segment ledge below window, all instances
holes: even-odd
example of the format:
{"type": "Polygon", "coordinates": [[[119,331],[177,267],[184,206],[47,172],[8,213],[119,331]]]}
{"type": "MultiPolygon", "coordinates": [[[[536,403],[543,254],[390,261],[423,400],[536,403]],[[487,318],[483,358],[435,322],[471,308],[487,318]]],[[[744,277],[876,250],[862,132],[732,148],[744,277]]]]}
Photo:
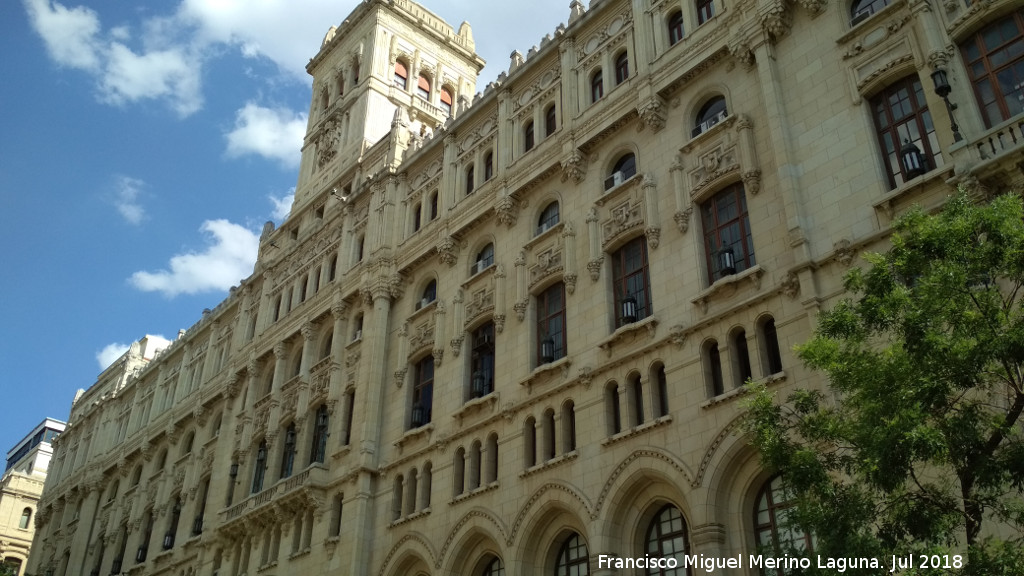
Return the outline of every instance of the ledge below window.
{"type": "Polygon", "coordinates": [[[561,371],[563,379],[567,378],[569,369],[572,362],[569,356],[565,356],[557,360],[538,366],[531,372],[529,376],[520,382],[520,385],[528,387],[528,391],[532,391],[532,386],[535,381],[549,373],[559,370],[561,371]]]}
{"type": "Polygon", "coordinates": [[[499,485],[498,481],[496,480],[466,492],[464,492],[456,496],[449,504],[453,505],[460,502],[482,493],[498,489],[499,485]]]}
{"type": "Polygon", "coordinates": [[[605,351],[608,356],[611,356],[613,347],[620,342],[631,336],[635,339],[636,333],[641,330],[646,329],[648,338],[653,339],[659,321],[657,317],[652,315],[638,321],[623,325],[617,329],[608,337],[599,343],[598,347],[605,351]]]}
{"type": "Polygon", "coordinates": [[[565,462],[576,459],[579,455],[577,450],[573,450],[573,451],[557,456],[556,457],[531,467],[519,473],[519,477],[523,478],[554,467],[565,462]]]}
{"type": "Polygon", "coordinates": [[[402,437],[395,441],[393,445],[397,447],[401,451],[405,444],[416,441],[421,438],[429,438],[434,428],[433,422],[432,422],[410,430],[404,433],[402,437]]]}
{"type": "Polygon", "coordinates": [[[470,417],[486,410],[493,412],[498,403],[499,395],[495,390],[490,393],[478,398],[474,398],[464,403],[462,407],[453,414],[453,417],[457,419],[460,425],[466,417],[470,417]]]}
{"type": "MultiPolygon", "coordinates": [[[[708,409],[713,407],[730,401],[735,398],[746,395],[748,391],[748,386],[743,386],[725,392],[707,400],[700,404],[701,409],[708,409]]],[[[772,385],[786,380],[786,375],[785,371],[781,371],[751,382],[754,384],[759,384],[772,385]]]]}
{"type": "Polygon", "coordinates": [[[872,204],[876,211],[885,213],[890,221],[895,220],[896,207],[903,198],[937,180],[944,183],[947,179],[952,177],[952,166],[942,166],[920,176],[914,178],[882,196],[883,197],[872,204]]]}
{"type": "Polygon", "coordinates": [[[400,518],[391,522],[390,527],[395,527],[412,521],[430,514],[431,509],[429,506],[421,510],[400,518]]]}
{"type": "Polygon", "coordinates": [[[761,281],[766,271],[759,265],[755,265],[740,272],[723,277],[718,280],[690,301],[700,307],[703,314],[707,313],[711,300],[732,297],[740,288],[742,283],[749,281],[755,290],[759,290],[761,286],[761,281]]]}
{"type": "Polygon", "coordinates": [[[672,418],[670,414],[664,415],[639,425],[615,434],[601,441],[601,446],[609,446],[617,443],[625,439],[633,437],[649,430],[667,425],[672,422],[672,418]]]}

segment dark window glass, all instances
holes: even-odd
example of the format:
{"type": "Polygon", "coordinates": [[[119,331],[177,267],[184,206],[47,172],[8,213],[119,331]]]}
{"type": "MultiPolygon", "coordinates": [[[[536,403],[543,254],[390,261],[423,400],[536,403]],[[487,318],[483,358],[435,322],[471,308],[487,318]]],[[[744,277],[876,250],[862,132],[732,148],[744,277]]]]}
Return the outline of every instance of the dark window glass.
{"type": "Polygon", "coordinates": [[[612,255],[615,317],[615,326],[621,326],[628,321],[624,319],[623,301],[630,296],[636,301],[636,317],[627,322],[632,322],[645,318],[651,314],[651,300],[646,241],[645,237],[641,236],[632,240],[623,246],[612,255]]]}
{"type": "MultiPolygon", "coordinates": [[[[813,537],[805,533],[797,527],[792,525],[789,517],[794,499],[792,492],[785,487],[781,476],[775,476],[764,484],[758,496],[754,516],[754,522],[758,545],[768,553],[779,557],[789,552],[813,551],[814,547],[813,537]]],[[[787,574],[782,568],[778,568],[776,574],[780,576],[787,574]]]]}
{"type": "Polygon", "coordinates": [[[716,194],[701,205],[702,221],[705,239],[706,262],[712,282],[730,274],[740,272],[756,264],[744,190],[742,184],[737,183],[716,194]],[[725,254],[731,254],[731,258],[725,254]]]}
{"type": "Polygon", "coordinates": [[[673,558],[677,560],[677,568],[665,568],[649,567],[645,573],[650,576],[684,576],[689,573],[684,567],[683,557],[688,553],[688,539],[686,522],[678,508],[670,504],[663,507],[655,516],[649,525],[645,542],[646,546],[646,552],[649,557],[658,557],[666,559],[673,558]]]}
{"type": "Polygon", "coordinates": [[[434,362],[433,357],[429,355],[416,364],[415,371],[415,381],[413,391],[413,427],[425,425],[431,421],[432,413],[432,396],[434,372],[434,362]]]}
{"type": "Polygon", "coordinates": [[[566,355],[565,322],[565,297],[564,284],[558,282],[537,296],[537,352],[538,364],[543,363],[543,353],[542,349],[546,340],[550,339],[553,344],[553,350],[552,360],[560,359],[566,355]]]}
{"type": "Polygon", "coordinates": [[[471,164],[466,171],[466,175],[465,190],[467,195],[473,192],[475,184],[475,177],[474,168],[471,164]]]}
{"type": "Polygon", "coordinates": [[[408,75],[407,68],[403,62],[397,61],[395,65],[393,85],[402,90],[406,90],[408,85],[408,75]]]}
{"type": "Polygon", "coordinates": [[[599,70],[591,77],[591,96],[592,102],[596,102],[603,97],[603,76],[601,70],[599,70]]]}
{"type": "Polygon", "coordinates": [[[671,46],[681,41],[684,35],[683,20],[682,11],[675,11],[670,17],[668,21],[669,42],[671,46]]]}
{"type": "Polygon", "coordinates": [[[296,449],[296,432],[294,424],[290,424],[286,431],[280,471],[280,478],[287,478],[291,476],[293,472],[296,449]]]}
{"type": "Polygon", "coordinates": [[[267,458],[266,442],[261,442],[258,449],[256,459],[251,492],[255,494],[263,490],[263,484],[266,470],[267,458]]]}
{"type": "Polygon", "coordinates": [[[327,406],[322,404],[318,409],[315,418],[315,424],[312,444],[311,449],[310,462],[317,462],[321,463],[325,462],[326,449],[329,427],[329,418],[327,406]]]}
{"type": "Polygon", "coordinates": [[[696,4],[698,25],[702,24],[709,20],[714,15],[713,0],[696,0],[696,4]]]}
{"type": "Polygon", "coordinates": [[[985,119],[986,125],[990,127],[1024,112],[1024,10],[1009,15],[985,27],[961,45],[961,49],[979,106],[985,119]]]}
{"type": "Polygon", "coordinates": [[[528,151],[532,149],[534,145],[534,123],[530,121],[525,124],[524,130],[524,151],[528,151]]]}
{"type": "Polygon", "coordinates": [[[485,156],[484,163],[485,163],[484,170],[484,180],[489,181],[493,176],[493,152],[488,151],[485,156]]]}
{"type": "Polygon", "coordinates": [[[627,52],[623,52],[616,58],[615,67],[616,84],[620,84],[629,78],[629,61],[627,52]]]}
{"type": "Polygon", "coordinates": [[[540,216],[538,223],[537,234],[543,233],[545,231],[558,224],[560,216],[559,213],[559,204],[556,202],[551,202],[545,207],[540,216]]]}
{"type": "Polygon", "coordinates": [[[555,576],[589,576],[588,552],[587,547],[580,536],[574,533],[564,543],[558,553],[555,571],[555,576]]]}
{"type": "Polygon", "coordinates": [[[889,0],[855,0],[851,5],[851,24],[855,25],[880,10],[884,7],[889,4],[889,0]]]}
{"type": "Polygon", "coordinates": [[[692,135],[694,137],[708,130],[728,116],[727,108],[724,96],[716,96],[703,105],[698,113],[692,135]]]}
{"type": "Polygon", "coordinates": [[[495,359],[494,332],[494,324],[489,322],[472,332],[471,371],[471,397],[478,397],[484,396],[494,391],[495,359]]]}
{"type": "Polygon", "coordinates": [[[901,147],[908,142],[914,144],[923,155],[926,170],[930,170],[943,164],[933,123],[925,99],[921,83],[916,75],[911,75],[887,87],[870,100],[880,146],[891,189],[897,188],[907,180],[900,154],[901,147]]]}
{"type": "Polygon", "coordinates": [[[553,134],[557,128],[557,119],[555,106],[553,104],[548,107],[545,113],[545,136],[549,136],[553,134]]]}

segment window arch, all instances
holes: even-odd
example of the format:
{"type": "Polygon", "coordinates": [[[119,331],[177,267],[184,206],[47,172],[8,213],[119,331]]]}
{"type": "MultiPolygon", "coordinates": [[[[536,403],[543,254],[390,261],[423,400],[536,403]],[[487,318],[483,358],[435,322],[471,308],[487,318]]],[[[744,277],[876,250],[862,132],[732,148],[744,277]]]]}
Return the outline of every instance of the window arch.
{"type": "Polygon", "coordinates": [[[416,232],[420,230],[422,222],[422,204],[418,202],[414,204],[412,209],[413,223],[413,232],[416,232]]]}
{"type": "Polygon", "coordinates": [[[523,130],[523,146],[524,152],[530,151],[534,147],[535,139],[534,122],[530,120],[525,123],[523,130]]]}
{"type": "Polygon", "coordinates": [[[265,475],[267,464],[267,449],[266,440],[260,442],[256,456],[251,492],[254,494],[261,492],[263,489],[265,475]]]}
{"type": "Polygon", "coordinates": [[[1024,41],[1024,11],[1017,11],[1006,16],[980,30],[959,46],[987,128],[1024,112],[1024,101],[1021,97],[1024,92],[1024,55],[1018,47],[1013,57],[1014,47],[1024,41]]]}
{"type": "Polygon", "coordinates": [[[536,465],[537,461],[536,444],[536,421],[534,417],[530,416],[525,420],[523,429],[524,447],[524,459],[525,468],[530,468],[536,465]]]}
{"type": "Polygon", "coordinates": [[[310,462],[325,463],[326,448],[329,429],[329,416],[326,404],[321,404],[317,410],[315,415],[313,437],[311,447],[310,462]]]}
{"type": "Polygon", "coordinates": [[[854,0],[851,4],[850,10],[851,20],[851,26],[855,25],[863,21],[889,4],[891,0],[854,0]]]}
{"type": "Polygon", "coordinates": [[[487,438],[485,449],[485,467],[484,482],[489,485],[497,481],[498,477],[498,438],[497,433],[492,432],[487,438]]]}
{"type": "Polygon", "coordinates": [[[652,367],[649,378],[651,383],[652,393],[652,399],[655,401],[654,410],[655,417],[660,417],[668,415],[669,411],[669,406],[667,380],[664,364],[658,362],[652,367]]]}
{"type": "Polygon", "coordinates": [[[555,104],[551,103],[545,111],[545,137],[550,136],[557,130],[557,113],[555,104]]]}
{"type": "Polygon", "coordinates": [[[703,359],[705,379],[708,397],[714,397],[724,393],[724,386],[722,368],[719,347],[717,341],[712,339],[704,343],[702,355],[703,359]]]}
{"type": "Polygon", "coordinates": [[[493,557],[485,566],[480,576],[505,576],[505,571],[503,563],[501,559],[497,557],[493,557]]]}
{"type": "Polygon", "coordinates": [[[494,264],[494,247],[493,243],[488,243],[477,253],[473,268],[470,272],[473,274],[479,273],[494,264]]]}
{"type": "Polygon", "coordinates": [[[437,294],[437,281],[432,279],[425,287],[421,295],[421,298],[417,309],[423,308],[436,300],[437,294]]]}
{"type": "Polygon", "coordinates": [[[603,97],[604,90],[603,85],[603,76],[602,71],[599,67],[591,77],[590,83],[591,101],[596,102],[603,97]]]}
{"type": "Polygon", "coordinates": [[[32,509],[29,507],[25,507],[23,511],[19,523],[19,529],[27,529],[29,528],[32,515],[32,509]]]}
{"type": "Polygon", "coordinates": [[[345,78],[343,74],[338,74],[336,82],[337,93],[339,97],[344,96],[345,84],[345,78]]]}
{"type": "Polygon", "coordinates": [[[280,472],[279,478],[289,478],[293,473],[296,449],[296,429],[294,423],[290,423],[286,429],[282,454],[280,472]]]}
{"type": "Polygon", "coordinates": [[[414,373],[414,383],[411,391],[412,397],[410,416],[411,428],[418,428],[431,422],[432,410],[432,397],[434,373],[434,358],[428,355],[415,364],[414,373]]]}
{"type": "Polygon", "coordinates": [[[774,318],[770,316],[766,316],[759,319],[757,326],[758,330],[757,336],[762,360],[762,369],[763,375],[769,375],[781,372],[783,368],[781,357],[781,352],[774,318]]]}
{"type": "Polygon", "coordinates": [[[617,85],[622,83],[628,79],[630,73],[629,70],[629,60],[627,51],[623,51],[616,57],[615,64],[615,76],[617,85]]]}
{"type": "Polygon", "coordinates": [[[652,576],[685,576],[689,571],[681,566],[687,565],[682,558],[689,552],[687,527],[686,522],[679,509],[671,504],[667,504],[657,512],[648,527],[645,539],[645,552],[652,557],[673,558],[677,560],[678,568],[648,568],[645,574],[652,576]]]}
{"type": "Polygon", "coordinates": [[[646,236],[638,236],[628,242],[611,254],[615,327],[631,324],[648,317],[652,312],[652,305],[646,236]]]}
{"type": "Polygon", "coordinates": [[[691,136],[694,137],[708,130],[728,116],[726,99],[721,95],[716,95],[707,101],[699,110],[697,114],[694,127],[691,136]]]}
{"type": "Polygon", "coordinates": [[[683,16],[681,11],[677,10],[670,15],[667,21],[669,40],[669,45],[674,45],[683,39],[684,33],[683,16]]]}
{"type": "Polygon", "coordinates": [[[417,82],[417,95],[424,100],[429,101],[431,93],[431,83],[429,79],[424,75],[420,75],[417,82]]]}
{"type": "Polygon", "coordinates": [[[612,436],[622,431],[621,409],[618,386],[615,381],[610,381],[605,388],[606,414],[608,435],[612,436]]]}
{"type": "Polygon", "coordinates": [[[435,190],[430,194],[429,199],[429,220],[433,221],[433,220],[437,218],[439,213],[439,193],[435,190]]]}
{"type": "MultiPolygon", "coordinates": [[[[814,547],[813,536],[802,531],[799,527],[792,525],[790,515],[794,502],[794,495],[785,485],[780,474],[776,475],[765,482],[758,494],[756,506],[754,510],[754,523],[758,546],[779,556],[792,551],[813,551],[814,547]]],[[[783,576],[787,573],[779,567],[778,575],[783,576]]]]}
{"type": "Polygon", "coordinates": [[[408,89],[408,68],[404,61],[400,59],[396,61],[394,69],[394,78],[393,82],[396,87],[404,91],[408,89]]]}
{"type": "Polygon", "coordinates": [[[622,155],[617,159],[604,183],[604,190],[608,191],[636,175],[637,169],[635,153],[630,152],[622,155]]]}
{"type": "Polygon", "coordinates": [[[495,365],[494,323],[488,322],[471,332],[470,375],[470,398],[477,398],[485,396],[494,391],[495,365]]]}
{"type": "Polygon", "coordinates": [[[747,380],[753,378],[745,329],[740,327],[735,329],[730,336],[730,344],[732,360],[733,374],[735,381],[735,387],[739,388],[743,386],[747,380]]]}
{"type": "Polygon", "coordinates": [[[559,281],[536,296],[537,323],[536,331],[537,349],[537,365],[546,364],[565,357],[567,352],[566,337],[565,284],[559,281]]]}
{"type": "Polygon", "coordinates": [[[488,150],[484,157],[484,182],[489,181],[493,177],[494,169],[494,155],[493,151],[488,150]]]}
{"type": "Polygon", "coordinates": [[[573,400],[568,400],[561,406],[561,416],[560,420],[561,428],[560,434],[562,439],[562,452],[563,454],[572,452],[576,450],[576,435],[575,412],[575,406],[573,400]]]}
{"type": "Polygon", "coordinates": [[[558,224],[560,220],[559,205],[558,201],[552,201],[545,206],[540,215],[538,221],[538,225],[535,236],[544,232],[558,224]]]}
{"type": "Polygon", "coordinates": [[[710,283],[754,266],[756,262],[745,193],[742,183],[737,182],[716,194],[700,205],[701,215],[704,237],[706,262],[710,283]]]}
{"type": "Polygon", "coordinates": [[[565,541],[558,552],[555,569],[554,576],[589,576],[589,556],[586,544],[580,536],[580,535],[574,532],[565,541]]]}

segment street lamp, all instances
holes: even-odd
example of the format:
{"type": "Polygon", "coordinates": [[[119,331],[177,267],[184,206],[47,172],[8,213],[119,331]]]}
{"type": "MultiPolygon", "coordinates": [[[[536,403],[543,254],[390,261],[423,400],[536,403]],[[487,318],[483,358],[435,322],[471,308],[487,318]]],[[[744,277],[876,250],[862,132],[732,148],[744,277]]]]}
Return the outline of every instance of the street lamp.
{"type": "Polygon", "coordinates": [[[627,295],[622,301],[621,305],[622,309],[622,320],[624,324],[628,324],[636,322],[637,318],[637,300],[631,295],[627,295]]]}
{"type": "Polygon", "coordinates": [[[919,148],[908,140],[905,140],[900,152],[901,160],[906,177],[908,181],[926,173],[925,160],[919,148]]]}
{"type": "Polygon", "coordinates": [[[935,88],[936,94],[940,96],[943,100],[947,109],[955,142],[959,142],[963,139],[958,126],[953,115],[953,111],[957,108],[956,104],[950,102],[948,97],[951,92],[951,88],[946,70],[939,68],[934,71],[931,75],[935,88]]]}

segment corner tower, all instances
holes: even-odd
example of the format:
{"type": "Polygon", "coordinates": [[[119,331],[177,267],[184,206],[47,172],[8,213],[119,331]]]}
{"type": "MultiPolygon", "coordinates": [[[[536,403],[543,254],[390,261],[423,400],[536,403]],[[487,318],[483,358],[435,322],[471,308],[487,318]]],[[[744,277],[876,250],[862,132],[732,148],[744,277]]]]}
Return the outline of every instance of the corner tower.
{"type": "Polygon", "coordinates": [[[307,65],[307,71],[313,78],[313,95],[292,214],[309,201],[334,188],[343,189],[360,175],[360,163],[364,151],[388,135],[397,111],[401,110],[412,126],[422,132],[433,130],[455,115],[475,92],[476,79],[485,62],[476,54],[470,25],[464,21],[457,31],[441,18],[417,3],[406,0],[363,0],[340,25],[331,27],[324,38],[320,51],[307,65]]]}

